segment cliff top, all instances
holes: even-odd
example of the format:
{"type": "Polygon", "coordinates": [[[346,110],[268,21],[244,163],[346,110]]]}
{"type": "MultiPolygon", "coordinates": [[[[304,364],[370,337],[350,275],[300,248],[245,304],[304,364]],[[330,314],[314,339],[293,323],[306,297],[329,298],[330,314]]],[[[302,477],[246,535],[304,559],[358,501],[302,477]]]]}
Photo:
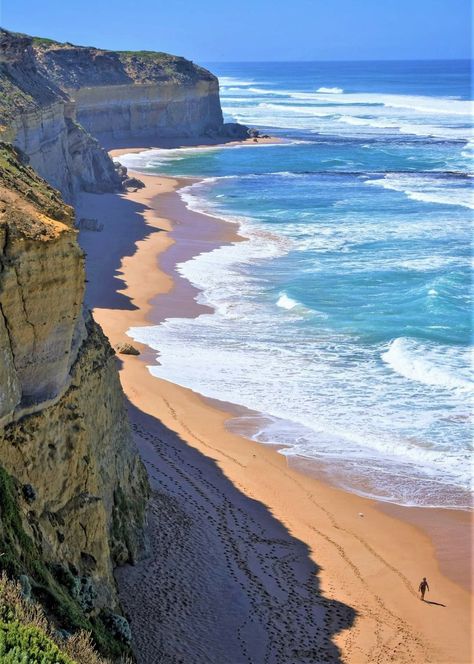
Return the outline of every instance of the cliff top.
{"type": "Polygon", "coordinates": [[[11,32],[0,28],[0,133],[21,113],[33,111],[40,106],[50,104],[60,100],[66,100],[66,96],[56,84],[38,70],[30,37],[11,32]]]}
{"type": "Polygon", "coordinates": [[[172,82],[190,86],[200,80],[217,81],[216,77],[205,69],[182,57],[154,51],[113,51],[87,46],[79,46],[68,43],[59,43],[53,40],[33,37],[31,41],[39,69],[63,89],[76,89],[82,87],[91,87],[103,85],[146,84],[172,82]]]}
{"type": "Polygon", "coordinates": [[[26,239],[45,240],[45,241],[54,239],[64,232],[70,230],[73,224],[74,213],[72,208],[63,202],[59,193],[38,176],[33,169],[23,163],[19,154],[11,145],[0,143],[0,230],[8,226],[9,232],[21,236],[26,239]]]}

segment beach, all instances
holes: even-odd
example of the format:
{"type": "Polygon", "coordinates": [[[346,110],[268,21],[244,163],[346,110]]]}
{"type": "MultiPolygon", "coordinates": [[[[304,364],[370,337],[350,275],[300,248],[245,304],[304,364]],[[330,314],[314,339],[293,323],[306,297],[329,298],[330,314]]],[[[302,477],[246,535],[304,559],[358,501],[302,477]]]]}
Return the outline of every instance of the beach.
{"type": "MultiPolygon", "coordinates": [[[[189,390],[151,376],[146,365],[156,364],[155,352],[135,342],[140,356],[119,354],[120,376],[127,401],[135,439],[149,474],[152,490],[149,512],[148,547],[137,564],[116,570],[122,602],[131,624],[138,662],[209,662],[236,664],[243,662],[471,662],[471,613],[469,537],[470,515],[460,511],[402,508],[365,499],[322,482],[302,459],[291,465],[274,447],[262,445],[227,430],[226,424],[240,408],[207,399],[189,390]],[[421,602],[416,591],[424,575],[431,586],[425,602],[421,602]]],[[[239,242],[238,226],[187,210],[176,191],[189,180],[136,174],[147,186],[125,194],[82,194],[76,216],[96,219],[105,226],[101,232],[82,231],[79,239],[86,253],[87,280],[86,302],[113,345],[131,341],[126,333],[129,328],[156,324],[169,317],[192,317],[213,312],[195,301],[197,292],[175,269],[176,264],[226,243],[239,242]]]]}

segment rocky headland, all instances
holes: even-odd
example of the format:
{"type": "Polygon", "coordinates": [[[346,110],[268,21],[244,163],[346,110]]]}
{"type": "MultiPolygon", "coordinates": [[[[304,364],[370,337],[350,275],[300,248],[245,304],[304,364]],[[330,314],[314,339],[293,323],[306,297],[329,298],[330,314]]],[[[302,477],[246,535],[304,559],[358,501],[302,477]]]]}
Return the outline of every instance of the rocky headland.
{"type": "Polygon", "coordinates": [[[116,167],[99,141],[147,136],[166,138],[220,137],[224,140],[248,138],[251,134],[249,128],[233,123],[224,124],[220,105],[218,79],[208,71],[181,57],[155,52],[115,52],[26,36],[0,29],[0,139],[12,143],[28,156],[30,165],[53,186],[60,190],[66,201],[73,202],[80,191],[107,192],[119,190],[126,178],[126,169],[116,167]]]}

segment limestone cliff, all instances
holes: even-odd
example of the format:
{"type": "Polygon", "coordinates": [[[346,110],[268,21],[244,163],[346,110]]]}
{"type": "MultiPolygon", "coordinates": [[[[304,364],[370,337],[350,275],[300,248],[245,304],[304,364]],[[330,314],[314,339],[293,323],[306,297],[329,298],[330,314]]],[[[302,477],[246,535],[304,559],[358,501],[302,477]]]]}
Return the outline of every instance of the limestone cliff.
{"type": "Polygon", "coordinates": [[[0,145],[0,550],[0,566],[16,576],[26,575],[36,595],[68,630],[80,627],[92,630],[97,642],[106,651],[120,650],[114,629],[105,627],[111,614],[119,611],[112,566],[134,558],[139,543],[148,488],[145,473],[132,443],[113,349],[88,313],[83,314],[84,262],[73,227],[73,209],[63,203],[58,193],[22,162],[12,146],[0,145]]]}
{"type": "Polygon", "coordinates": [[[76,122],[74,106],[64,92],[38,68],[31,38],[0,29],[0,139],[11,142],[27,154],[34,169],[51,184],[60,190],[68,201],[72,201],[78,190],[95,191],[113,191],[120,187],[121,180],[107,154],[98,142],[76,122]]]}
{"type": "Polygon", "coordinates": [[[183,58],[159,52],[112,52],[89,47],[81,47],[42,40],[35,40],[33,46],[39,70],[52,81],[75,102],[77,120],[93,135],[136,136],[142,135],[165,136],[197,136],[212,132],[219,132],[223,125],[217,78],[207,70],[183,58]]]}
{"type": "Polygon", "coordinates": [[[157,52],[115,52],[30,37],[0,29],[0,140],[11,142],[27,155],[33,168],[52,185],[59,189],[67,201],[73,201],[78,191],[104,192],[120,189],[124,174],[115,169],[112,161],[96,139],[145,136],[160,137],[189,137],[206,135],[245,136],[247,129],[237,125],[224,125],[220,104],[218,80],[214,75],[184,58],[157,52]]]}

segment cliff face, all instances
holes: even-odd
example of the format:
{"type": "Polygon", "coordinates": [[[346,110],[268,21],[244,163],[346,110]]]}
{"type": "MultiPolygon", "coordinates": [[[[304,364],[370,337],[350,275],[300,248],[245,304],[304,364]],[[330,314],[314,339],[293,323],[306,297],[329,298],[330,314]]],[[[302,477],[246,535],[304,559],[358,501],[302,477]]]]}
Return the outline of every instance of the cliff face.
{"type": "Polygon", "coordinates": [[[95,631],[102,610],[117,611],[118,603],[113,576],[113,565],[134,559],[139,542],[148,488],[145,473],[132,443],[113,351],[100,329],[82,308],[84,288],[84,259],[73,229],[73,209],[63,203],[58,193],[20,161],[12,146],[0,145],[0,470],[9,476],[10,490],[19,515],[12,535],[5,490],[0,480],[0,545],[5,557],[0,559],[0,565],[13,574],[27,574],[39,599],[54,597],[52,612],[59,609],[63,620],[66,605],[69,609],[67,628],[83,627],[95,631]]]}
{"type": "Polygon", "coordinates": [[[77,191],[112,191],[118,189],[121,181],[108,155],[92,137],[76,122],[74,107],[65,93],[46,75],[42,74],[37,65],[31,38],[0,30],[0,138],[14,144],[27,154],[34,169],[49,182],[60,190],[67,200],[73,200],[77,191]]]}
{"type": "Polygon", "coordinates": [[[220,104],[218,80],[211,73],[183,58],[155,52],[112,52],[91,48],[37,41],[33,46],[39,70],[46,75],[75,102],[77,120],[93,135],[134,136],[146,135],[161,136],[197,136],[221,130],[223,122],[220,104]]]}

